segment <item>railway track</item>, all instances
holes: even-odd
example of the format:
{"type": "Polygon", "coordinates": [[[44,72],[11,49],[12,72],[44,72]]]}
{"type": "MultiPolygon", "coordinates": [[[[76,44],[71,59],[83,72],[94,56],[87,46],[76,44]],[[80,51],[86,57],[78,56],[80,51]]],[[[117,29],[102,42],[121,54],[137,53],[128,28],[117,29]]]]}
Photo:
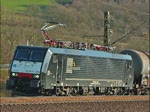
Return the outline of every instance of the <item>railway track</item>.
{"type": "Polygon", "coordinates": [[[11,105],[12,103],[12,105],[16,104],[14,105],[21,104],[37,104],[54,103],[61,103],[68,102],[66,103],[71,102],[69,103],[76,102],[105,102],[112,101],[110,102],[115,101],[149,101],[150,97],[150,96],[77,96],[61,97],[63,96],[59,97],[55,97],[57,96],[49,97],[39,96],[37,97],[1,97],[1,105],[11,105]]]}
{"type": "Polygon", "coordinates": [[[149,104],[150,106],[149,96],[79,96],[59,97],[53,96],[51,97],[9,97],[11,98],[6,97],[2,97],[1,100],[1,106],[0,104],[1,110],[3,112],[149,112],[150,110],[149,104]]]}

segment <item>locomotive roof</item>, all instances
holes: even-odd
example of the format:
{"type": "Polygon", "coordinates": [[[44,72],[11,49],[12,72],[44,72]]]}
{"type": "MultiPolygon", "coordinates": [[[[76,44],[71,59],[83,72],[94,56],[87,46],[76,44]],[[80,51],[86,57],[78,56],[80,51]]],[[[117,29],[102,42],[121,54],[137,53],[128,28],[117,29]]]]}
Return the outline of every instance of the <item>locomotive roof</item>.
{"type": "Polygon", "coordinates": [[[21,45],[17,46],[17,49],[29,49],[40,50],[38,49],[43,50],[47,50],[48,48],[47,47],[35,46],[24,46],[21,45]]]}
{"type": "Polygon", "coordinates": [[[132,60],[131,56],[129,55],[118,54],[101,51],[91,50],[81,50],[73,49],[59,48],[49,48],[49,51],[53,54],[60,54],[69,55],[84,56],[99,57],[107,58],[120,59],[132,60]]]}

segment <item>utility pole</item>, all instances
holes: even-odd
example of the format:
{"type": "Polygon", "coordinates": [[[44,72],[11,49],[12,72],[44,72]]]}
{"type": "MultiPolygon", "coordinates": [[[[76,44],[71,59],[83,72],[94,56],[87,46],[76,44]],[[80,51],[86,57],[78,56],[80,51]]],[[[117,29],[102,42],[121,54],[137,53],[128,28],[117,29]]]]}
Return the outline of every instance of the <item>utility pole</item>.
{"type": "Polygon", "coordinates": [[[104,14],[104,41],[103,45],[105,46],[109,46],[109,37],[110,23],[110,18],[109,11],[105,11],[104,14]]]}

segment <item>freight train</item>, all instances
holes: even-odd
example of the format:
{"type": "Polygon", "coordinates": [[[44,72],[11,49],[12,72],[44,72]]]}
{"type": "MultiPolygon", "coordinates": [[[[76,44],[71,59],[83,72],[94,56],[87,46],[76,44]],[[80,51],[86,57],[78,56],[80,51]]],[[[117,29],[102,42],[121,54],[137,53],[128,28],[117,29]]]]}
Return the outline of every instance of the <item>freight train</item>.
{"type": "Polygon", "coordinates": [[[92,94],[93,95],[118,95],[141,94],[148,94],[148,90],[147,81],[144,86],[141,84],[142,80],[142,74],[145,74],[148,79],[149,67],[149,56],[139,51],[129,50],[123,51],[119,54],[102,51],[93,50],[87,49],[75,49],[47,47],[27,46],[17,46],[14,55],[13,59],[11,63],[9,80],[8,78],[6,85],[6,90],[11,90],[14,95],[55,95],[59,96],[80,95],[92,94]],[[145,58],[143,60],[141,56],[145,58]]]}

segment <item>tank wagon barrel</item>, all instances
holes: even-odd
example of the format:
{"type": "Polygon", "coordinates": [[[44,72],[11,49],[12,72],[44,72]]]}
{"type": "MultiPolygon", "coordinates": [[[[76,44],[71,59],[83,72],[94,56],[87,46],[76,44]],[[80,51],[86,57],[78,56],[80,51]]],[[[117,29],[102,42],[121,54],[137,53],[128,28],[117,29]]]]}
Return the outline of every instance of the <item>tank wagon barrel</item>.
{"type": "MultiPolygon", "coordinates": [[[[122,54],[126,54],[131,56],[133,61],[134,77],[134,84],[135,84],[137,89],[140,88],[141,88],[141,92],[143,87],[146,88],[143,86],[147,86],[145,87],[150,89],[149,86],[150,82],[149,84],[150,80],[150,69],[149,58],[150,60],[149,52],[146,52],[137,50],[133,50],[129,49],[131,50],[125,50],[120,53],[122,54]]],[[[145,91],[144,88],[143,90],[145,91]]]]}
{"type": "Polygon", "coordinates": [[[145,52],[136,50],[125,50],[120,52],[122,53],[120,54],[127,54],[131,56],[133,60],[134,72],[134,74],[138,75],[143,74],[149,74],[150,70],[150,66],[149,61],[150,57],[149,56],[149,52],[145,52]]]}

